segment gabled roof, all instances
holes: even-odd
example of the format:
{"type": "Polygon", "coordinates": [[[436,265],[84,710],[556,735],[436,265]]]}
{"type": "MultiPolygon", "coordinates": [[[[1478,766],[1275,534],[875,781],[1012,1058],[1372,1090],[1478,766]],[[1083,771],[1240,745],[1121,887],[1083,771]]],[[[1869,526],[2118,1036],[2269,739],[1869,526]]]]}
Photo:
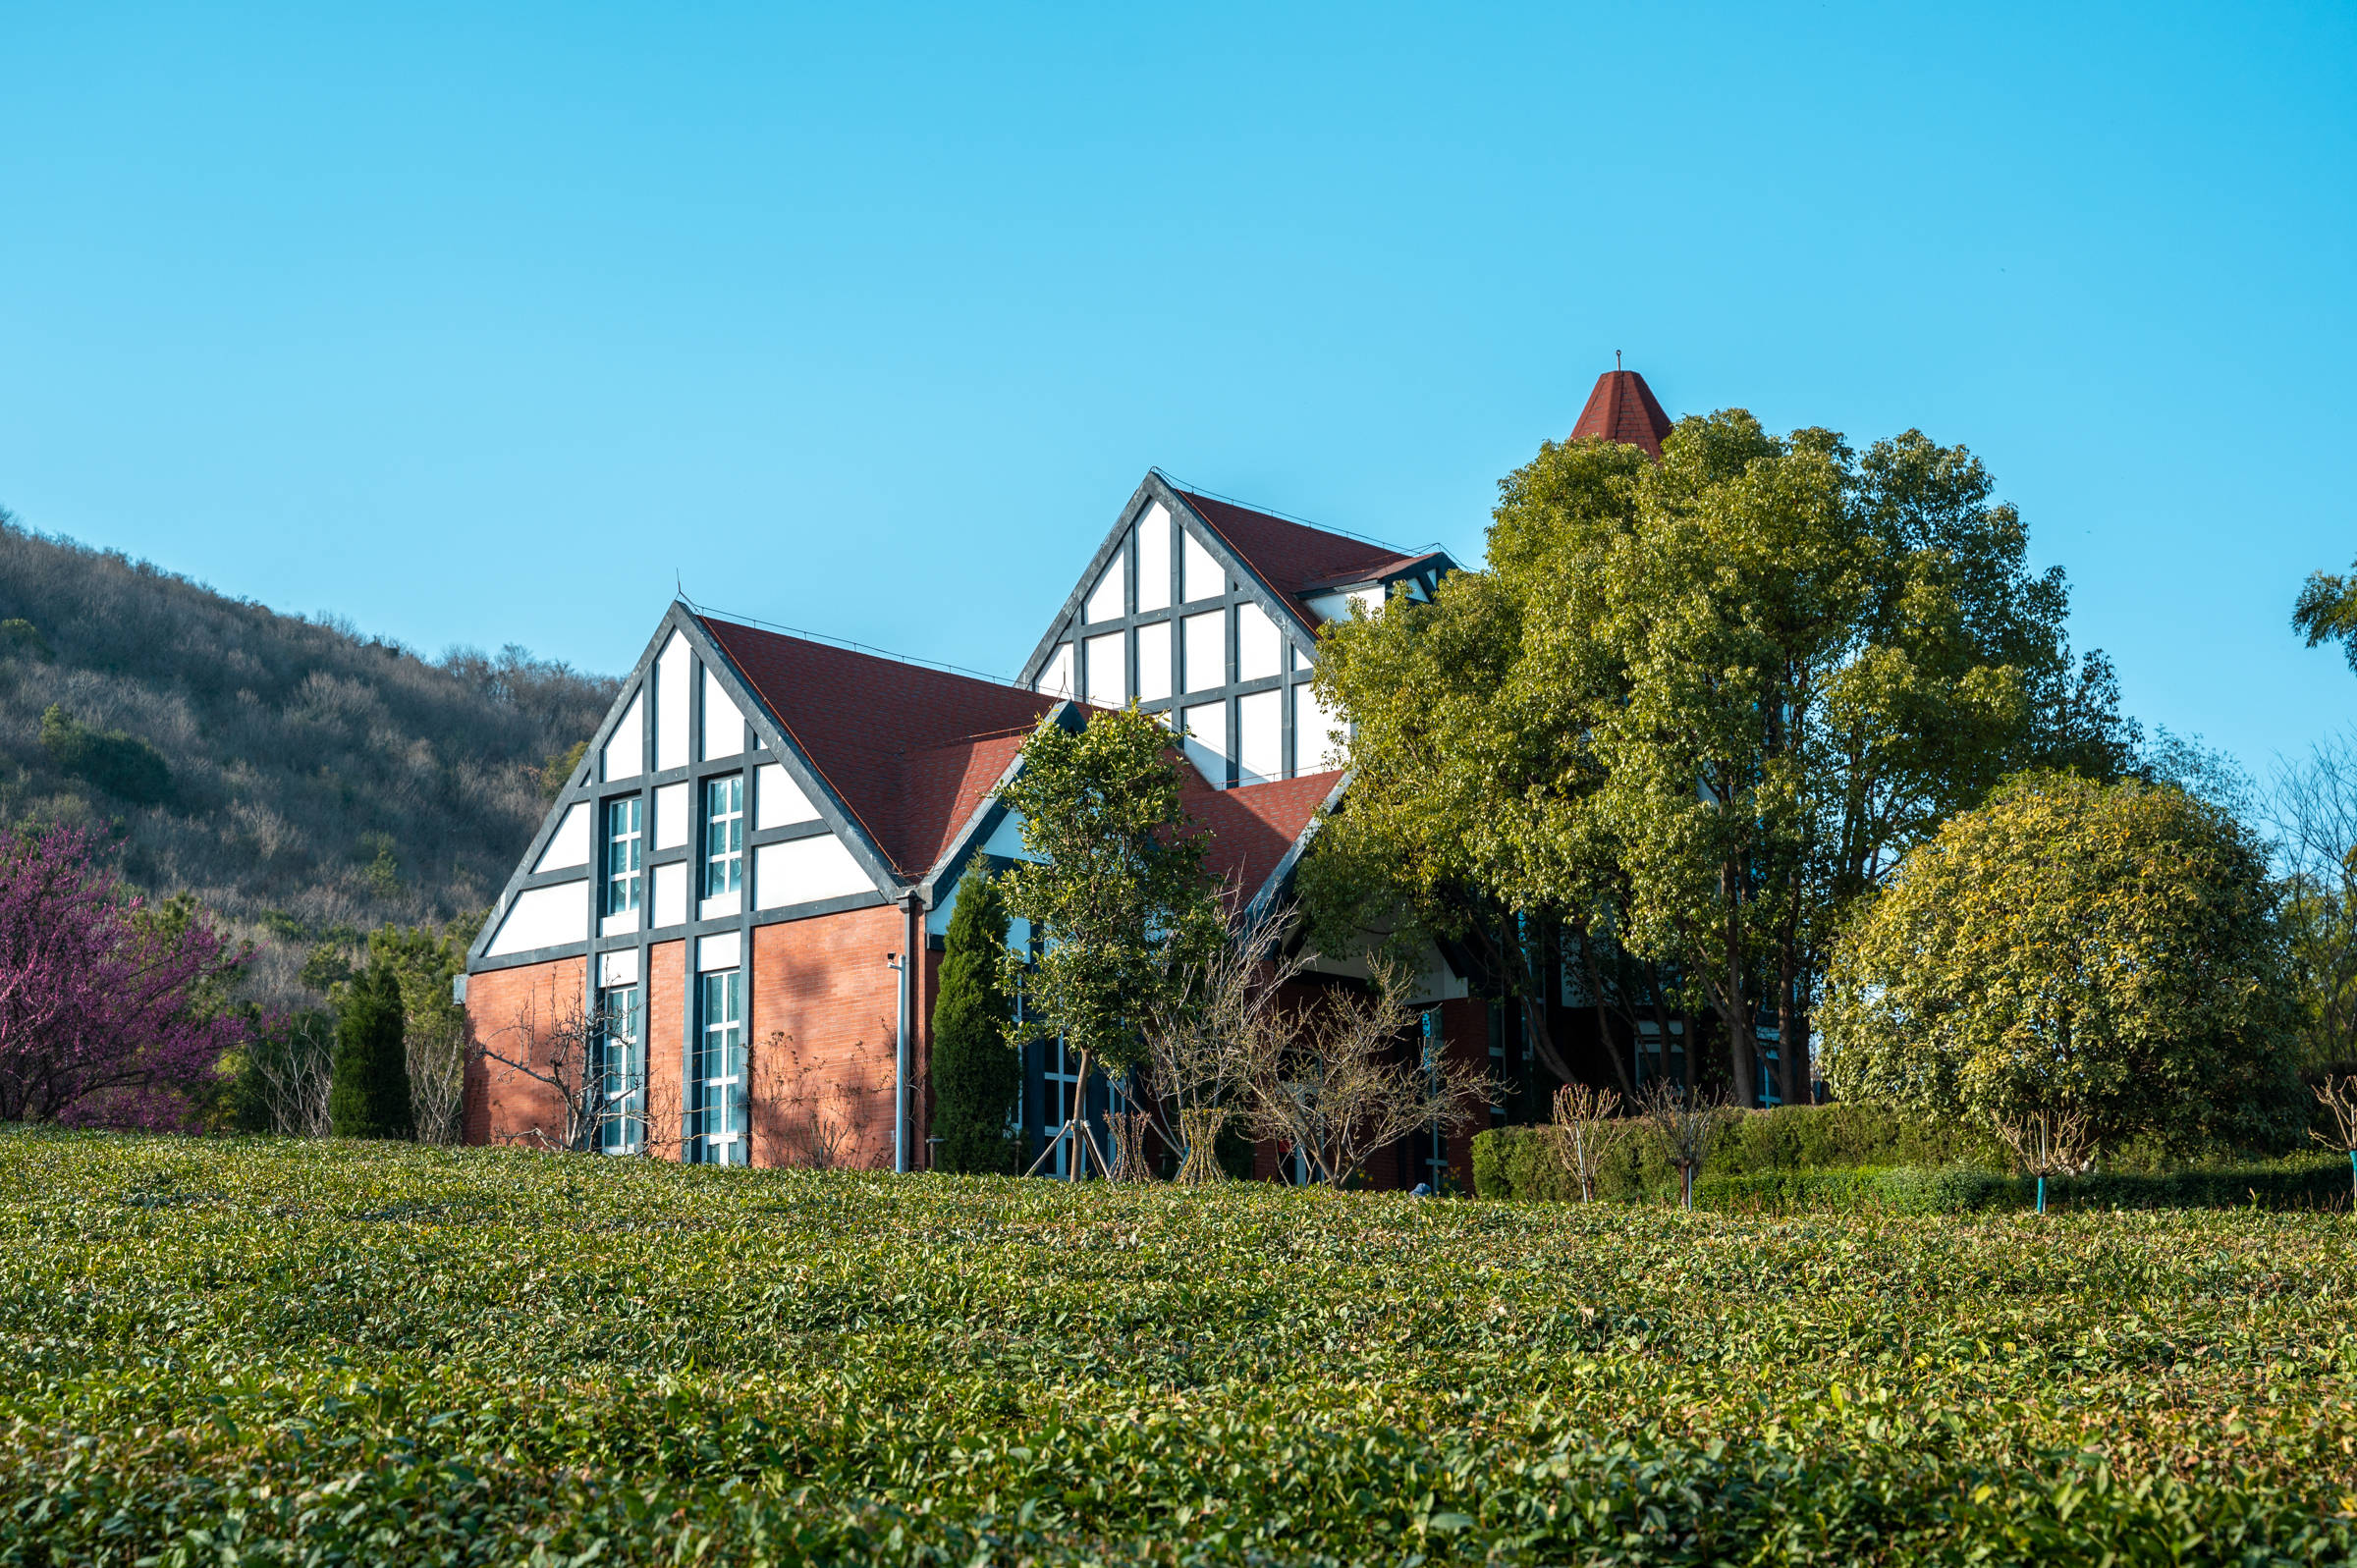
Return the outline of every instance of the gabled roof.
{"type": "Polygon", "coordinates": [[[1658,461],[1663,443],[1674,427],[1639,372],[1617,369],[1601,374],[1570,436],[1574,440],[1598,437],[1619,444],[1638,446],[1658,461]]]}
{"type": "Polygon", "coordinates": [[[1058,707],[1060,699],[993,682],[699,615],[700,623],[905,882],[921,879],[1002,777],[1040,719],[1058,707]]]}
{"type": "Polygon", "coordinates": [[[1246,901],[1258,896],[1299,841],[1343,777],[1341,770],[1215,790],[1189,768],[1180,794],[1185,811],[1212,835],[1204,862],[1216,886],[1233,890],[1246,901]]]}
{"type": "Polygon", "coordinates": [[[1288,598],[1313,625],[1317,618],[1307,610],[1306,597],[1316,590],[1369,582],[1433,558],[1438,553],[1404,554],[1394,548],[1332,532],[1191,492],[1174,492],[1275,591],[1288,598]]]}

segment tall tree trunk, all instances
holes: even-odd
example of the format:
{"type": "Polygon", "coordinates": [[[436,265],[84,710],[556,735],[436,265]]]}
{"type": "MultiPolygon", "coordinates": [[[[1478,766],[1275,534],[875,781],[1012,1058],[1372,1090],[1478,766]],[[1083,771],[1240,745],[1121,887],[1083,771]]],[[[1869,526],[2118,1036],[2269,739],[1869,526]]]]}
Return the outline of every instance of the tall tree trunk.
{"type": "Polygon", "coordinates": [[[1726,974],[1721,985],[1721,1008],[1727,1028],[1730,1071],[1736,1105],[1748,1110],[1757,1101],[1753,1071],[1757,1055],[1744,983],[1739,869],[1730,863],[1723,872],[1723,892],[1727,905],[1724,939],[1726,974]]]}

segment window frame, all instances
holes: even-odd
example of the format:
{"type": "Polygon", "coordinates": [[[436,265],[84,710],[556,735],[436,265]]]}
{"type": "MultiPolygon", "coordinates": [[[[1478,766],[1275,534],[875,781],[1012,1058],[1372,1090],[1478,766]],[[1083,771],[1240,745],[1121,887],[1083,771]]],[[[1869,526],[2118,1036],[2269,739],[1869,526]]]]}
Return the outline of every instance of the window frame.
{"type": "Polygon", "coordinates": [[[599,1126],[599,1151],[611,1155],[635,1155],[645,1150],[647,1070],[643,986],[634,984],[602,988],[599,994],[600,1080],[605,1092],[599,1126]]]}
{"type": "Polygon", "coordinates": [[[606,799],[601,816],[601,915],[610,916],[640,910],[644,904],[646,836],[642,795],[635,793],[606,799]],[[618,870],[616,863],[627,844],[630,864],[618,870]],[[628,830],[617,831],[617,817],[628,814],[628,830]]]}
{"type": "Polygon", "coordinates": [[[743,1001],[743,972],[741,968],[706,971],[697,976],[696,1042],[692,1082],[696,1118],[694,1146],[696,1162],[740,1165],[750,1163],[749,1109],[746,1081],[749,1073],[743,1001]],[[716,989],[721,1007],[715,1008],[716,989]]]}
{"type": "Polygon", "coordinates": [[[744,878],[746,808],[744,772],[733,773],[704,779],[701,897],[707,899],[742,890],[744,878]]]}

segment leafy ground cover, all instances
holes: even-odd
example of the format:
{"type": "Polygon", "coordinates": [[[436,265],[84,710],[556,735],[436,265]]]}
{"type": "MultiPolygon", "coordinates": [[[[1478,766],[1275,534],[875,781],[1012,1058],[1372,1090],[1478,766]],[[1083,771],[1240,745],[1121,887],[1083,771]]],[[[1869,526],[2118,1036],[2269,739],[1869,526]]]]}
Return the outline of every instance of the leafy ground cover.
{"type": "Polygon", "coordinates": [[[486,1150],[0,1133],[0,1561],[20,1563],[702,1561],[2328,1562],[2357,1549],[2357,1269],[2344,1217],[2264,1212],[1766,1217],[1233,1187],[1212,1194],[972,1178],[718,1171],[486,1150]]]}

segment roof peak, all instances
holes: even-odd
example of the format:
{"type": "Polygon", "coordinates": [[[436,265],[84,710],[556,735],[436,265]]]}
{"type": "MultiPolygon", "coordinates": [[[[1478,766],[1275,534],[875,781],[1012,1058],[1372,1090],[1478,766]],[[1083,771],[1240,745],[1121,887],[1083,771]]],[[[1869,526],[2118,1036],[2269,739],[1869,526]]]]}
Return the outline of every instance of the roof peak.
{"type": "Polygon", "coordinates": [[[1640,373],[1617,367],[1600,375],[1572,431],[1570,440],[1600,438],[1620,444],[1637,446],[1658,461],[1662,454],[1662,444],[1674,427],[1640,373]]]}

